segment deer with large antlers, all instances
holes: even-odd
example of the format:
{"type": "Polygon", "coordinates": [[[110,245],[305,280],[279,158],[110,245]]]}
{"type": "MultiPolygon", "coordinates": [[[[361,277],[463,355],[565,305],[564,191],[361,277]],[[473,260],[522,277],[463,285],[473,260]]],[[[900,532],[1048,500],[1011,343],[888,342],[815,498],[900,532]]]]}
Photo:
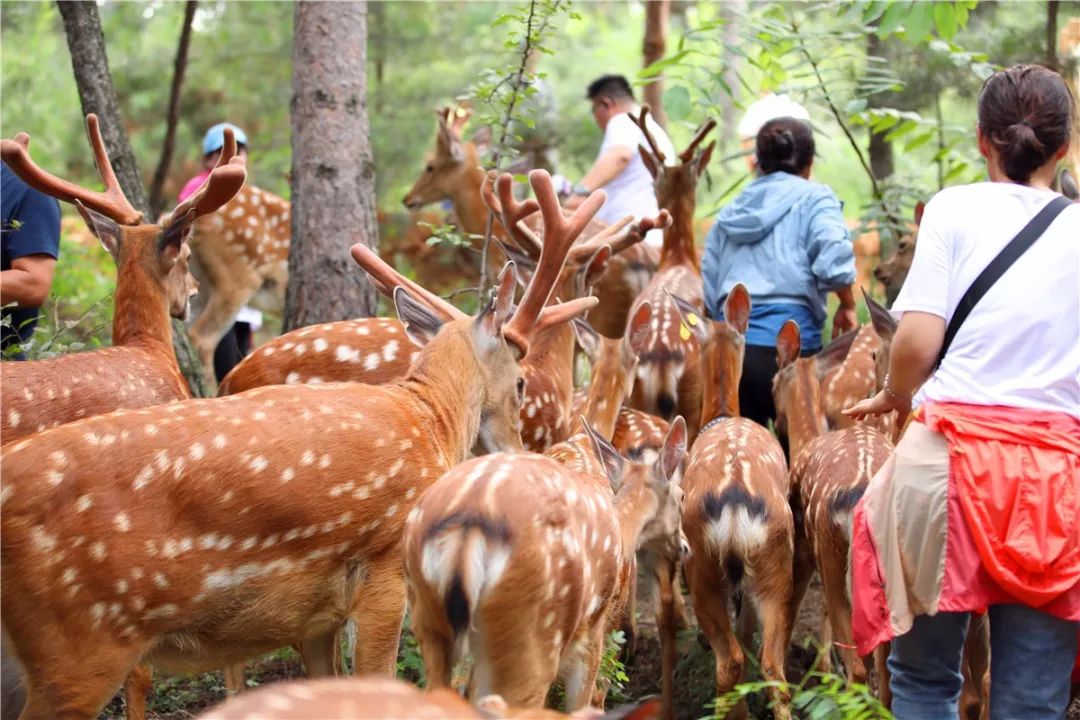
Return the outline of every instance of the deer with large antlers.
{"type": "Polygon", "coordinates": [[[218,164],[199,191],[179,205],[158,225],[143,223],[143,216],[124,197],[106,152],[96,116],[90,113],[85,120],[98,171],[106,187],[104,192],[92,191],[55,177],[36,165],[29,155],[29,137],[25,132],[0,143],[0,153],[10,168],[32,188],[74,205],[118,265],[112,339],[113,347],[46,360],[0,364],[1,407],[0,432],[5,443],[78,419],[122,408],[139,408],[191,397],[189,388],[179,369],[173,349],[169,316],[184,318],[196,285],[188,271],[188,238],[195,220],[214,213],[242,188],[246,175],[242,158],[235,157],[236,145],[230,129],[218,164]]]}
{"type": "Polygon", "coordinates": [[[744,647],[751,648],[756,615],[760,615],[763,631],[760,667],[765,680],[781,683],[768,689],[775,718],[789,718],[787,691],[783,689],[785,657],[794,619],[789,615],[792,594],[793,518],[788,502],[787,466],[779,443],[766,428],[739,415],[738,386],[741,378],[751,299],[744,285],[737,284],[725,300],[724,321],[707,321],[698,316],[696,307],[678,300],[684,321],[702,343],[702,430],[693,446],[682,483],[686,493],[683,522],[692,553],[685,566],[695,614],[715,656],[717,693],[722,695],[740,681],[745,667],[744,647]],[[729,599],[734,601],[742,646],[732,631],[728,610],[729,599]]]}
{"type": "Polygon", "coordinates": [[[569,247],[604,198],[596,192],[569,219],[562,216],[548,174],[534,171],[530,178],[545,215],[545,256],[514,313],[512,265],[501,273],[495,301],[473,319],[407,281],[362,244],[351,252],[381,291],[391,292],[411,338],[426,345],[406,379],[389,386],[342,384],[265,387],[237,396],[115,412],[48,430],[1,449],[0,466],[4,479],[0,520],[0,618],[27,675],[29,695],[25,718],[93,718],[137,661],[185,672],[221,667],[288,644],[300,644],[309,675],[333,673],[339,629],[347,618],[355,619],[361,640],[353,650],[357,673],[393,673],[405,600],[401,545],[404,518],[417,495],[453,465],[465,459],[478,441],[486,450],[521,450],[518,420],[524,380],[517,365],[537,327],[566,321],[595,305],[593,297],[544,308],[569,247]]]}
{"type": "MultiPolygon", "coordinates": [[[[468,235],[483,236],[488,226],[489,206],[485,202],[483,187],[486,176],[480,163],[490,137],[486,129],[477,132],[471,140],[463,140],[463,130],[472,114],[470,109],[444,107],[436,111],[435,148],[425,156],[423,169],[403,201],[405,206],[416,211],[428,204],[448,200],[452,202],[459,229],[468,235]]],[[[602,277],[594,292],[601,303],[590,315],[590,322],[606,337],[620,337],[625,329],[630,304],[640,293],[656,270],[658,257],[656,250],[642,242],[613,257],[611,270],[602,277]]],[[[491,227],[493,236],[501,240],[507,240],[507,231],[497,213],[491,227]]],[[[604,228],[604,224],[594,219],[583,231],[582,238],[587,239],[604,228]]],[[[534,230],[539,231],[538,217],[528,218],[534,230]]],[[[475,252],[477,248],[463,252],[475,252]]]]}
{"type": "Polygon", "coordinates": [[[705,123],[678,157],[679,165],[665,165],[666,158],[646,126],[648,107],[644,106],[637,117],[631,116],[641,129],[650,147],[639,146],[640,155],[655,181],[658,204],[672,215],[672,226],[665,232],[658,271],[634,304],[649,301],[654,309],[653,324],[647,348],[641,359],[632,407],[669,419],[676,413],[686,418],[691,444],[698,433],[701,405],[701,393],[699,373],[700,350],[697,339],[683,325],[671,294],[701,309],[704,302],[700,262],[694,240],[693,225],[697,182],[708,163],[716,141],[701,148],[703,141],[716,123],[712,119],[705,123]]]}

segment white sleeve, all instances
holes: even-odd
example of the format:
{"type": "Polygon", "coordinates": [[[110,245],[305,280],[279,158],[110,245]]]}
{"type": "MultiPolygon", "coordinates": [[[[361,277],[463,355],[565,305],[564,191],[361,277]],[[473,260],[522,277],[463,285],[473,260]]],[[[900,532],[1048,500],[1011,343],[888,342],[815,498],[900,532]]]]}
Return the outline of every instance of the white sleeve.
{"type": "Polygon", "coordinates": [[[898,313],[913,311],[929,313],[947,319],[952,250],[951,245],[952,233],[948,223],[949,211],[937,196],[926,205],[918,233],[912,264],[901,290],[893,304],[892,311],[898,313]]]}
{"type": "Polygon", "coordinates": [[[639,144],[645,143],[644,137],[635,123],[624,113],[620,113],[610,119],[606,127],[601,149],[601,154],[615,146],[626,146],[636,153],[639,144]]]}

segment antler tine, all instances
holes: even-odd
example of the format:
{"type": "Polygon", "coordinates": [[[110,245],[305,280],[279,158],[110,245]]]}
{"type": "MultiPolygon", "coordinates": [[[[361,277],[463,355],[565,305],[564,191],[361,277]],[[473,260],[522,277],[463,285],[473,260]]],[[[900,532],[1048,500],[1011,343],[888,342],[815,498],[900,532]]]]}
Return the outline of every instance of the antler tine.
{"type": "Polygon", "coordinates": [[[569,217],[564,217],[550,175],[544,170],[539,169],[529,172],[529,179],[544,219],[544,240],[537,268],[514,315],[504,327],[503,333],[507,340],[514,343],[524,355],[528,348],[528,338],[531,334],[557,280],[572,245],[585,226],[599,210],[607,199],[603,190],[594,191],[569,217]]]}
{"type": "Polygon", "coordinates": [[[535,325],[534,332],[539,332],[549,327],[568,321],[589,311],[598,305],[599,299],[593,296],[587,296],[544,307],[535,325]]]}
{"type": "Polygon", "coordinates": [[[648,105],[642,105],[639,117],[635,117],[631,111],[627,113],[644,134],[649,145],[651,151],[656,157],[661,165],[664,164],[666,157],[659,147],[654,137],[648,128],[647,119],[650,110],[648,105]]]}
{"type": "Polygon", "coordinates": [[[194,209],[196,218],[214,212],[234,197],[242,187],[246,179],[246,165],[243,157],[237,155],[237,146],[233,130],[227,127],[224,132],[224,144],[214,169],[200,188],[193,194],[178,205],[169,216],[169,222],[194,209]]]}
{"type": "Polygon", "coordinates": [[[353,258],[369,275],[377,289],[386,296],[391,297],[395,288],[400,286],[408,290],[413,297],[438,315],[449,321],[463,319],[469,316],[451,304],[400,274],[363,243],[354,244],[350,251],[353,258]]]}
{"type": "Polygon", "coordinates": [[[30,186],[46,194],[69,203],[79,200],[86,206],[109,217],[121,225],[138,225],[144,216],[130,204],[122,192],[108,157],[100,131],[96,115],[88,114],[86,118],[87,132],[100,176],[106,188],[104,192],[93,191],[56,177],[36,165],[29,155],[29,134],[18,133],[14,140],[3,140],[0,144],[0,155],[16,175],[30,186]]]}
{"type": "Polygon", "coordinates": [[[695,135],[689,144],[679,155],[680,160],[685,163],[690,161],[693,157],[696,149],[708,134],[717,124],[716,119],[710,118],[696,131],[695,135]]]}
{"type": "Polygon", "coordinates": [[[588,258],[602,245],[616,243],[624,236],[620,232],[633,222],[633,215],[628,215],[608,226],[574,246],[568,255],[569,261],[575,262],[588,258]]]}
{"type": "Polygon", "coordinates": [[[471,108],[458,105],[450,110],[449,114],[450,118],[449,120],[451,129],[459,135],[471,117],[473,112],[471,108]]]}
{"type": "Polygon", "coordinates": [[[523,203],[517,203],[510,188],[506,202],[501,202],[494,192],[497,184],[502,195],[502,187],[495,179],[497,173],[493,170],[487,173],[481,187],[482,198],[488,209],[496,215],[514,243],[534,261],[539,261],[542,243],[538,236],[529,228],[518,223],[517,219],[523,219],[537,211],[538,206],[535,200],[527,200],[523,203]],[[509,207],[509,212],[505,209],[509,207]]]}

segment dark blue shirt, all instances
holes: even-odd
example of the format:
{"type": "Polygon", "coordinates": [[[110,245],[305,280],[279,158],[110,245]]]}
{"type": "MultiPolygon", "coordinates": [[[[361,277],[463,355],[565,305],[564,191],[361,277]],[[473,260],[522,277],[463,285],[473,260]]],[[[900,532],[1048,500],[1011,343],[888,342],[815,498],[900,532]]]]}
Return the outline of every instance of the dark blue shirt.
{"type": "MultiPolygon", "coordinates": [[[[60,233],[60,208],[57,200],[28,186],[11,171],[6,164],[0,163],[0,205],[2,209],[2,222],[0,226],[0,244],[2,248],[2,270],[11,269],[13,260],[30,255],[46,255],[54,258],[58,256],[60,233]]],[[[7,308],[2,311],[3,318],[9,318],[13,331],[5,322],[0,330],[0,349],[7,349],[9,345],[27,340],[31,336],[39,314],[38,308],[7,308]]]]}

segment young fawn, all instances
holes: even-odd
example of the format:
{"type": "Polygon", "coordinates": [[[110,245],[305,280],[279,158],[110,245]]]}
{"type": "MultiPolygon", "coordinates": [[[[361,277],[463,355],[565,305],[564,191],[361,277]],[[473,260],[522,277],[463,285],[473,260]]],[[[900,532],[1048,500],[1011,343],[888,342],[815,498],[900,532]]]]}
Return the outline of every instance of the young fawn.
{"type": "MultiPolygon", "coordinates": [[[[756,615],[760,613],[763,632],[760,669],[767,681],[785,682],[784,663],[793,623],[789,613],[793,588],[791,576],[794,530],[788,499],[787,469],[781,446],[766,428],[739,416],[738,394],[750,308],[750,295],[740,283],[726,297],[723,321],[706,321],[696,314],[695,306],[680,301],[684,322],[702,341],[702,430],[693,446],[682,483],[686,493],[683,522],[692,552],[685,566],[695,614],[715,656],[717,693],[723,695],[741,680],[745,667],[744,648],[751,648],[756,615]],[[734,601],[739,624],[739,641],[732,631],[728,608],[729,599],[734,601]]],[[[780,687],[769,688],[773,714],[778,718],[789,718],[787,691],[780,687]]]]}
{"type": "Polygon", "coordinates": [[[14,442],[35,432],[120,408],[139,408],[191,397],[188,386],[180,371],[174,354],[169,317],[186,318],[189,300],[197,288],[188,270],[189,236],[195,219],[215,212],[242,188],[246,175],[242,158],[235,157],[236,146],[231,131],[226,131],[226,143],[218,164],[202,188],[164,217],[160,225],[148,224],[124,197],[107,155],[95,114],[86,117],[88,135],[105,192],[91,191],[60,179],[39,168],[29,156],[29,136],[22,132],[13,140],[3,140],[0,149],[5,162],[25,182],[40,191],[76,205],[87,224],[113,258],[117,267],[112,341],[113,347],[31,362],[3,363],[0,367],[1,406],[0,431],[4,443],[14,442]]]}
{"type": "Polygon", "coordinates": [[[361,641],[353,651],[357,673],[393,673],[405,600],[401,541],[404,519],[413,500],[442,473],[466,458],[478,440],[487,450],[521,450],[517,423],[524,381],[517,365],[538,325],[566,321],[595,304],[594,298],[544,308],[570,245],[604,198],[595,193],[569,219],[562,216],[548,174],[536,171],[530,176],[546,216],[545,258],[513,314],[513,266],[502,272],[495,302],[473,319],[431,295],[402,290],[403,279],[362,244],[352,253],[383,291],[393,288],[397,308],[413,339],[426,344],[408,377],[391,387],[350,384],[267,387],[229,398],[190,401],[100,416],[46,431],[2,449],[0,468],[4,475],[0,521],[0,619],[27,674],[29,696],[25,718],[92,718],[137,661],[188,673],[228,665],[288,644],[300,644],[309,674],[330,674],[336,665],[338,632],[347,618],[355,619],[361,641]]]}

